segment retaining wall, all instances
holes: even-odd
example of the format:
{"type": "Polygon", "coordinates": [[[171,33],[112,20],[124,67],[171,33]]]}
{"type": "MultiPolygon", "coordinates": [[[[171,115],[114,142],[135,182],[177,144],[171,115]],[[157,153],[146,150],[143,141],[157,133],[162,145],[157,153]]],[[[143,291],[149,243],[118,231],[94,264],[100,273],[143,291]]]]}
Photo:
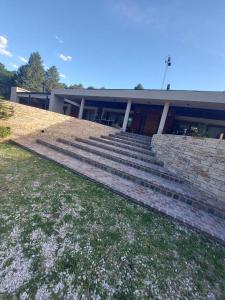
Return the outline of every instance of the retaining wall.
{"type": "Polygon", "coordinates": [[[158,134],[153,136],[152,145],[153,150],[156,154],[156,157],[164,162],[166,167],[172,172],[178,175],[209,195],[225,203],[225,140],[212,139],[208,138],[200,138],[185,136],[158,134]]]}

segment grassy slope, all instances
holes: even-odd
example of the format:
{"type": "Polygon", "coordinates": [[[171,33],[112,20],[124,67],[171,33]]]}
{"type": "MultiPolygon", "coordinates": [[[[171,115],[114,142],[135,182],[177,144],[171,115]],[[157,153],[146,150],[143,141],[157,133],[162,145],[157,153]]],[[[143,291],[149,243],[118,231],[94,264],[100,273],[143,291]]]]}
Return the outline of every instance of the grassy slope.
{"type": "Polygon", "coordinates": [[[37,137],[46,138],[50,141],[63,136],[68,139],[73,139],[76,137],[88,138],[90,136],[94,136],[107,135],[111,133],[115,133],[117,130],[111,127],[102,125],[97,123],[85,120],[81,120],[76,118],[65,115],[44,110],[29,106],[11,102],[5,101],[5,105],[12,105],[14,111],[14,115],[7,120],[0,119],[0,126],[7,126],[11,128],[12,132],[11,138],[15,139],[19,139],[24,137],[31,139],[36,139],[37,137]]]}
{"type": "Polygon", "coordinates": [[[44,160],[15,146],[0,143],[0,299],[2,294],[3,299],[11,299],[13,295],[24,298],[48,299],[51,294],[51,299],[71,299],[75,294],[79,297],[97,299],[97,295],[102,298],[131,299],[223,299],[225,292],[225,249],[214,243],[162,216],[131,204],[122,198],[105,189],[75,175],[55,164],[44,160]]]}

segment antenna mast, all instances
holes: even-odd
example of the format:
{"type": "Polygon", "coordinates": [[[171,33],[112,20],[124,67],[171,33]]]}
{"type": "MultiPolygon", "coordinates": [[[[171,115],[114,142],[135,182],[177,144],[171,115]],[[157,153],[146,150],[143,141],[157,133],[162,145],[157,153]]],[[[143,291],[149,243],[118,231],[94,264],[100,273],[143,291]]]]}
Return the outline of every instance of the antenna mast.
{"type": "Polygon", "coordinates": [[[165,63],[166,64],[165,69],[163,79],[161,87],[161,89],[163,89],[167,73],[168,69],[168,67],[170,67],[172,63],[171,62],[171,56],[170,55],[166,58],[165,63]]]}

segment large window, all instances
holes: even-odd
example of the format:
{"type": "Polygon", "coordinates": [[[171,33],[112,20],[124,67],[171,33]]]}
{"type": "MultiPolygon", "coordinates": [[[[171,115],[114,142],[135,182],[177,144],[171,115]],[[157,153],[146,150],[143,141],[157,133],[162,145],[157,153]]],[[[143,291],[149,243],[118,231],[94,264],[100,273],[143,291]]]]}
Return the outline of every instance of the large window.
{"type": "Polygon", "coordinates": [[[123,123],[124,113],[113,111],[105,111],[102,116],[102,121],[109,122],[111,126],[116,127],[121,127],[123,123]]]}
{"type": "Polygon", "coordinates": [[[183,135],[196,136],[203,137],[216,138],[220,138],[223,133],[225,138],[225,126],[213,125],[206,124],[202,123],[186,121],[176,120],[174,123],[173,128],[171,133],[176,134],[183,135]]]}
{"type": "Polygon", "coordinates": [[[44,99],[35,98],[27,97],[20,97],[19,99],[19,103],[22,104],[30,106],[39,108],[48,110],[49,108],[49,100],[48,98],[44,99]]]}
{"type": "Polygon", "coordinates": [[[98,109],[94,108],[84,108],[83,116],[83,120],[84,119],[91,121],[95,121],[96,117],[96,110],[98,109]]]}

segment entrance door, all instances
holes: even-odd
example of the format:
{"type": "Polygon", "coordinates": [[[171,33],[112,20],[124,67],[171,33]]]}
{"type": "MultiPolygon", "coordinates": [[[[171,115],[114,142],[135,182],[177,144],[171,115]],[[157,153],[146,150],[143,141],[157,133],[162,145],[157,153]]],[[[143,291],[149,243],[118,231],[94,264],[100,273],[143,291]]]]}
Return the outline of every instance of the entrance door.
{"type": "Polygon", "coordinates": [[[136,108],[134,111],[133,119],[132,124],[130,130],[135,133],[142,134],[143,134],[144,129],[145,125],[146,113],[146,111],[140,108],[136,108]]]}
{"type": "Polygon", "coordinates": [[[161,117],[161,113],[160,109],[151,109],[147,111],[144,127],[143,134],[147,135],[151,135],[150,136],[157,133],[161,117]]]}
{"type": "Polygon", "coordinates": [[[132,131],[139,134],[150,135],[157,133],[161,115],[161,113],[160,109],[156,108],[157,109],[153,109],[150,107],[140,107],[134,110],[134,116],[131,128],[131,132],[132,131]]]}

